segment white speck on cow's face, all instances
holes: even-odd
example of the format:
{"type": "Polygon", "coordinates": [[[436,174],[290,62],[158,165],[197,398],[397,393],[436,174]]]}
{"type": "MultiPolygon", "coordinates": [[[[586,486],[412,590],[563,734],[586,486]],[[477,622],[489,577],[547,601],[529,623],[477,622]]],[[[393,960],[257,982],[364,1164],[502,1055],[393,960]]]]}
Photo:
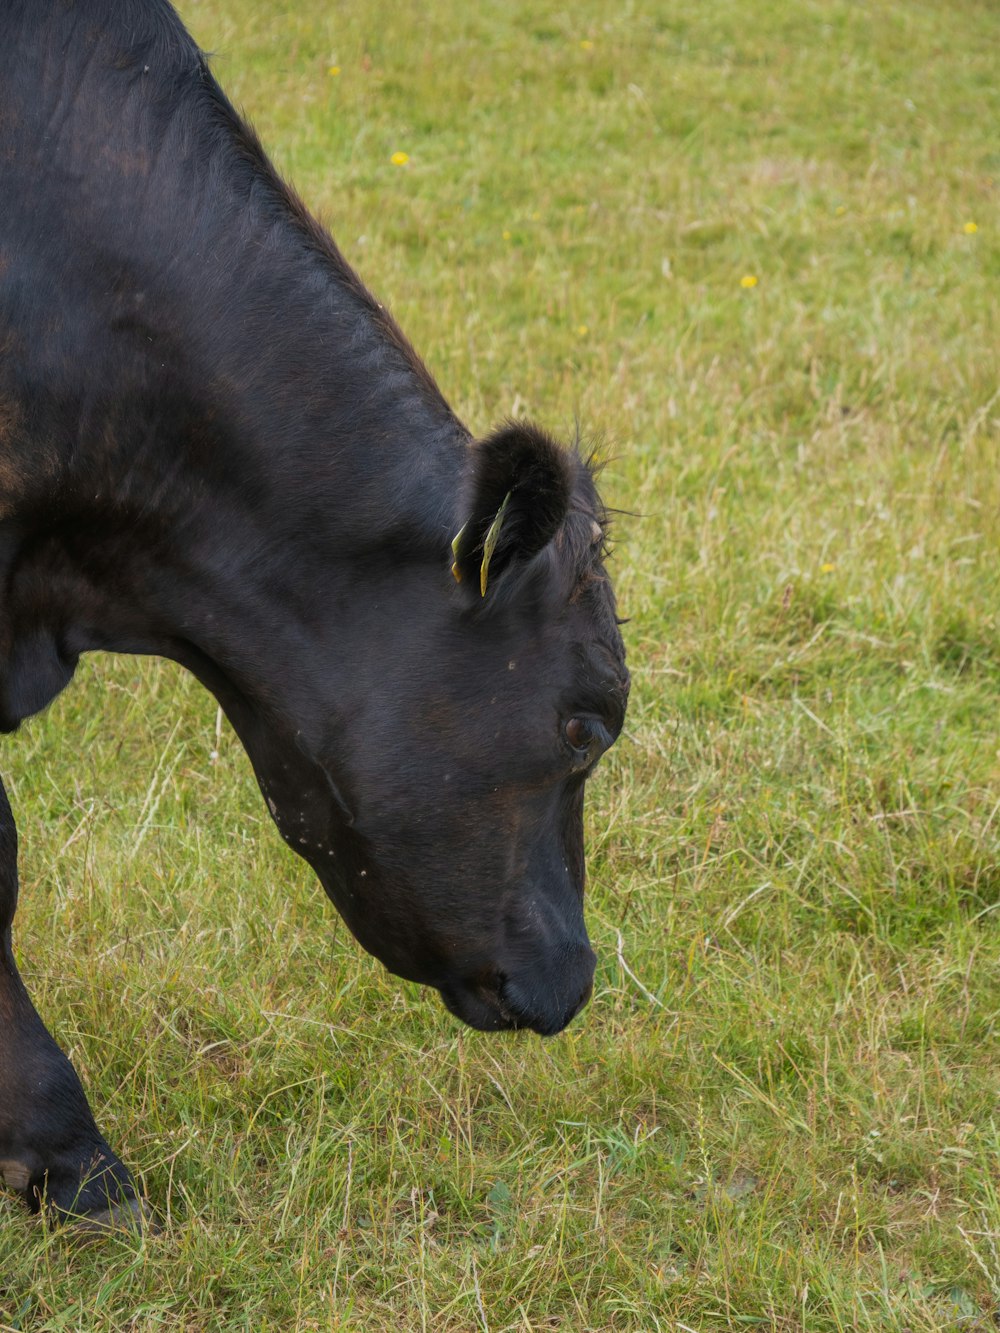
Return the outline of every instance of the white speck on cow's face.
{"type": "Polygon", "coordinates": [[[516,668],[516,660],[511,660],[508,664],[508,670],[513,672],[516,668]]]}
{"type": "Polygon", "coordinates": [[[277,818],[277,808],[275,802],[270,796],[266,799],[270,810],[273,817],[277,818]]]}

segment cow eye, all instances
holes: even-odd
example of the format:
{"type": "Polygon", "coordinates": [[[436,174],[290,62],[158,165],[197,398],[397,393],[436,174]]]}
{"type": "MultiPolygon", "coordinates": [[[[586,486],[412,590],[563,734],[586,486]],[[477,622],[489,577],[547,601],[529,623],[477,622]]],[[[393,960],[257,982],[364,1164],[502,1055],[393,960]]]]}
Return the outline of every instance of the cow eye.
{"type": "Polygon", "coordinates": [[[596,760],[613,742],[613,738],[600,718],[587,716],[573,716],[566,721],[563,727],[564,739],[575,755],[575,769],[589,768],[596,760]]]}
{"type": "Polygon", "coordinates": [[[568,720],[565,726],[565,737],[574,750],[584,752],[589,749],[594,739],[594,733],[587,721],[578,717],[573,717],[568,720]]]}

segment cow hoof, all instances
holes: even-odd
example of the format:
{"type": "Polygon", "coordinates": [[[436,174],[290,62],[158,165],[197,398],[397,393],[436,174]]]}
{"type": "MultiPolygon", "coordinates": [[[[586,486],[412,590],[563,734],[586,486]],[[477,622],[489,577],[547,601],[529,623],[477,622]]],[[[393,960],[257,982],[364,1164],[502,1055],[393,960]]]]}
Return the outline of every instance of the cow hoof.
{"type": "Polygon", "coordinates": [[[30,1187],[32,1173],[30,1168],[22,1162],[16,1159],[0,1159],[0,1176],[8,1189],[23,1195],[30,1187]]]}
{"type": "Polygon", "coordinates": [[[64,1215],[69,1237],[75,1242],[83,1244],[114,1234],[139,1235],[155,1235],[160,1233],[161,1229],[150,1206],[141,1198],[131,1197],[104,1208],[80,1215],[64,1215]]]}
{"type": "Polygon", "coordinates": [[[82,1153],[67,1154],[62,1161],[51,1161],[47,1166],[39,1153],[24,1154],[18,1159],[7,1157],[0,1160],[0,1172],[7,1186],[19,1195],[32,1213],[41,1213],[49,1225],[64,1226],[68,1234],[75,1238],[113,1233],[154,1234],[158,1229],[153,1211],[140,1196],[128,1170],[106,1145],[101,1143],[96,1150],[87,1144],[85,1164],[81,1165],[82,1153]]]}

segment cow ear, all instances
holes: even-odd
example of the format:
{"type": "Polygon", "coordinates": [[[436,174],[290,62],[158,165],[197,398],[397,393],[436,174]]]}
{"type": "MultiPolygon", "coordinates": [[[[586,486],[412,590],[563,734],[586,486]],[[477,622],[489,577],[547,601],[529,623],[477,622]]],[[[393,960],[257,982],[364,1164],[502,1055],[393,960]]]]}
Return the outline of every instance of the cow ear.
{"type": "Polygon", "coordinates": [[[471,495],[467,519],[452,543],[454,558],[452,572],[457,582],[474,590],[477,597],[486,597],[488,587],[513,563],[528,561],[552,540],[568,512],[573,480],[573,457],[540,430],[526,423],[507,424],[472,446],[473,461],[471,495]]]}

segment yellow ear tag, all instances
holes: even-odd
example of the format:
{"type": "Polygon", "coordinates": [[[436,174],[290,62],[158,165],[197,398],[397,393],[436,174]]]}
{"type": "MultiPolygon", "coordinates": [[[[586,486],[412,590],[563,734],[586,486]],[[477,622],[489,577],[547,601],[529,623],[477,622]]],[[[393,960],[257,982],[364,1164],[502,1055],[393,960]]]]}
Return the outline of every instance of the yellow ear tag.
{"type": "Polygon", "coordinates": [[[485,597],[488,579],[488,568],[501,531],[503,517],[511,497],[511,492],[508,491],[485,537],[480,575],[481,596],[485,597]]]}
{"type": "Polygon", "coordinates": [[[462,538],[468,526],[468,522],[462,526],[462,527],[453,539],[451,545],[454,559],[451,571],[454,578],[457,583],[461,582],[461,573],[458,566],[458,561],[459,549],[462,538]]]}

